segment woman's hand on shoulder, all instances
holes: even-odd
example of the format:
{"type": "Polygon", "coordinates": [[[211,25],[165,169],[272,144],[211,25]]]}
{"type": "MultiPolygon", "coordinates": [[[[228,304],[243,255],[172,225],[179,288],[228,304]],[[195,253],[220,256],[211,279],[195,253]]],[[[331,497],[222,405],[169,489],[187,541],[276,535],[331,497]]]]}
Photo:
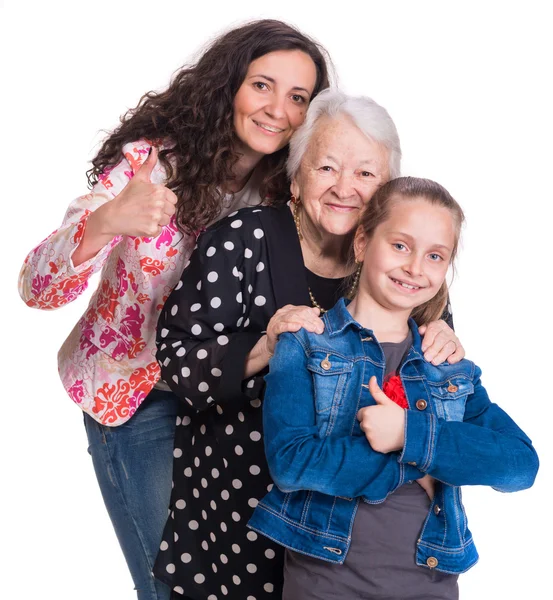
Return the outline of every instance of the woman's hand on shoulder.
{"type": "Polygon", "coordinates": [[[419,327],[419,333],[423,336],[422,343],[422,348],[425,360],[436,366],[447,360],[450,364],[454,364],[462,360],[465,355],[465,351],[460,341],[453,330],[442,320],[438,320],[419,327]]]}
{"type": "Polygon", "coordinates": [[[287,332],[296,332],[303,328],[312,333],[322,334],[324,330],[324,324],[320,316],[320,309],[306,306],[287,305],[277,310],[270,320],[267,329],[266,349],[272,357],[273,353],[280,334],[287,332]]]}
{"type": "Polygon", "coordinates": [[[266,367],[274,352],[279,335],[286,332],[295,332],[303,327],[308,331],[314,333],[324,333],[324,324],[319,315],[319,309],[306,306],[287,305],[276,311],[270,320],[267,329],[266,334],[261,337],[248,355],[244,369],[244,378],[250,377],[258,373],[266,367]]]}
{"type": "Polygon", "coordinates": [[[152,146],[150,154],[146,160],[136,172],[131,180],[119,194],[110,202],[105,204],[96,211],[97,217],[101,219],[101,228],[104,233],[112,235],[126,235],[140,237],[156,237],[160,234],[163,227],[168,224],[176,211],[177,197],[173,192],[163,185],[152,183],[150,177],[158,158],[158,150],[152,146]]]}

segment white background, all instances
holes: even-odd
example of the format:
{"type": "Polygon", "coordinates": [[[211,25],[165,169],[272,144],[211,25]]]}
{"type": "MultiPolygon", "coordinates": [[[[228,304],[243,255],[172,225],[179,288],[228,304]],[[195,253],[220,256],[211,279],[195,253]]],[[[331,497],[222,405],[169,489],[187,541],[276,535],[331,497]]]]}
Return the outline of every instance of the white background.
{"type": "Polygon", "coordinates": [[[69,2],[9,0],[1,4],[2,109],[1,192],[4,276],[2,280],[2,427],[0,436],[2,468],[1,597],[30,598],[133,600],[132,583],[103,505],[88,454],[81,413],[66,395],[57,377],[56,350],[85,308],[89,294],[59,311],[43,312],[27,308],[16,295],[17,273],[27,252],[58,226],[71,199],[87,191],[85,172],[101,138],[99,130],[115,127],[119,115],[135,105],[143,92],[165,86],[173,72],[214,35],[249,18],[268,17],[285,19],[320,40],[329,50],[345,92],[370,95],[388,109],[399,128],[404,154],[403,173],[432,178],[446,186],[465,208],[468,224],[452,294],[456,328],[470,358],[482,366],[488,392],[531,435],[543,464],[534,488],[508,496],[485,488],[466,489],[464,496],[470,523],[481,557],[479,564],[460,578],[462,599],[550,598],[551,480],[550,427],[553,401],[551,363],[551,270],[553,98],[551,92],[553,47],[548,2],[324,1],[243,2],[107,0],[69,2]]]}

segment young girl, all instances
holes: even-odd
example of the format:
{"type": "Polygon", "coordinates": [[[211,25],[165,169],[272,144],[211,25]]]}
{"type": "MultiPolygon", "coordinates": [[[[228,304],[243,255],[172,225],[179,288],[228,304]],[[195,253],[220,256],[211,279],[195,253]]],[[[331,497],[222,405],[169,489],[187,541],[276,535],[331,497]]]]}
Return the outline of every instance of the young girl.
{"type": "Polygon", "coordinates": [[[489,485],[502,491],[515,491],[532,486],[539,464],[530,440],[496,404],[491,403],[480,380],[481,370],[468,360],[435,366],[423,360],[417,325],[440,315],[447,297],[446,273],[456,254],[463,217],[461,208],[444,188],[430,180],[399,177],[380,188],[364,211],[354,244],[355,258],[363,263],[357,295],[352,301],[342,300],[324,316],[325,330],[321,336],[301,331],[282,335],[270,364],[264,407],[265,446],[270,470],[276,485],[257,507],[248,526],[287,547],[284,600],[354,598],[379,599],[457,599],[457,574],[468,570],[478,558],[461,501],[460,485],[489,485]]]}
{"type": "Polygon", "coordinates": [[[302,124],[309,102],[329,83],[324,51],[312,40],[281,20],[259,20],[234,29],[215,39],[195,64],[181,68],[163,93],[148,92],[103,144],[88,175],[93,190],[70,205],[62,225],[28,255],[20,275],[20,294],[29,307],[55,309],[75,300],[86,289],[90,276],[102,268],[100,284],[84,314],[62,346],[58,359],[60,375],[69,396],[84,411],[89,447],[102,494],[133,577],[139,600],[169,599],[170,589],[151,575],[170,501],[173,444],[178,400],[160,380],[160,370],[155,357],[155,329],[162,305],[175,285],[193,249],[198,232],[217,219],[245,206],[282,203],[289,185],[284,170],[291,134],[302,124]]]}

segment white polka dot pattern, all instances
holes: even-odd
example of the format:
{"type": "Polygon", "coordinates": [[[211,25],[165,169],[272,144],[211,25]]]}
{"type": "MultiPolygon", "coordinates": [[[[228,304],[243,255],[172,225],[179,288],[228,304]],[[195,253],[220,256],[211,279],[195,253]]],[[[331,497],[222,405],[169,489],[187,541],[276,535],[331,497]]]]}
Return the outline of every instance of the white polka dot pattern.
{"type": "MultiPolygon", "coordinates": [[[[263,455],[261,401],[264,383],[262,374],[244,380],[235,364],[249,352],[277,309],[269,265],[268,246],[269,230],[263,227],[260,213],[269,209],[246,209],[222,221],[198,238],[198,249],[190,257],[190,265],[169,297],[160,315],[157,359],[161,364],[163,380],[169,381],[181,400],[175,438],[171,514],[167,521],[154,571],[179,595],[187,593],[210,600],[232,599],[279,600],[281,589],[283,552],[281,547],[245,527],[250,516],[271,483],[263,455]]],[[[290,232],[296,232],[290,219],[290,232]]]]}

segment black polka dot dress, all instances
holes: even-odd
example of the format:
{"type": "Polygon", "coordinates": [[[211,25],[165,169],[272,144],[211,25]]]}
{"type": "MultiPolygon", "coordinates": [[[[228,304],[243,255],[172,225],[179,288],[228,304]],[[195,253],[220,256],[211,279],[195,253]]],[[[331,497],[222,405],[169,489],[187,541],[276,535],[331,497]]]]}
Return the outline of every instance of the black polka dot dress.
{"type": "Polygon", "coordinates": [[[261,410],[265,371],[245,380],[243,374],[246,356],[264,332],[272,315],[285,304],[310,305],[300,246],[290,210],[285,206],[280,208],[246,208],[218,222],[199,238],[197,247],[178,284],[167,300],[158,325],[158,358],[163,378],[182,401],[178,417],[175,439],[172,495],[168,518],[153,573],[171,587],[175,598],[257,600],[280,599],[282,587],[283,548],[248,529],[246,524],[259,500],[271,489],[272,483],[264,457],[261,410]]]}

